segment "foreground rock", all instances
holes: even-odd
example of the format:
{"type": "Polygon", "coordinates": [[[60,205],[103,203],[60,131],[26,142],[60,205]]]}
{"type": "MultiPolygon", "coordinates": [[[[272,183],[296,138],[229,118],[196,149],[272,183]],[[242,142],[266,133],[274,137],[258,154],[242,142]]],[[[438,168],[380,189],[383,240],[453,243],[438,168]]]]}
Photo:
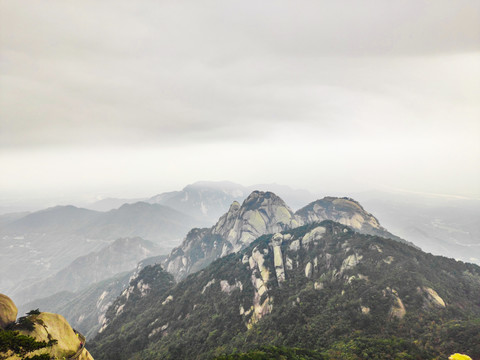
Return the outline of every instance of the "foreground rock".
{"type": "Polygon", "coordinates": [[[1,294],[0,295],[0,328],[4,328],[8,325],[13,322],[15,322],[17,315],[18,311],[17,308],[13,302],[8,296],[1,294]]]}
{"type": "MultiPolygon", "coordinates": [[[[41,312],[34,312],[27,316],[20,318],[18,322],[10,325],[8,329],[1,329],[5,336],[10,335],[15,336],[15,333],[33,338],[37,344],[43,342],[38,350],[32,351],[28,351],[28,357],[39,355],[47,355],[51,359],[65,359],[94,360],[85,347],[85,339],[82,335],[75,332],[63,316],[57,314],[41,312]]],[[[23,350],[10,345],[10,349],[5,352],[0,352],[0,358],[7,360],[15,360],[24,358],[25,355],[20,356],[23,350]]],[[[8,297],[0,294],[1,304],[8,303],[8,297]]],[[[19,345],[23,348],[25,341],[21,341],[19,345]]]]}

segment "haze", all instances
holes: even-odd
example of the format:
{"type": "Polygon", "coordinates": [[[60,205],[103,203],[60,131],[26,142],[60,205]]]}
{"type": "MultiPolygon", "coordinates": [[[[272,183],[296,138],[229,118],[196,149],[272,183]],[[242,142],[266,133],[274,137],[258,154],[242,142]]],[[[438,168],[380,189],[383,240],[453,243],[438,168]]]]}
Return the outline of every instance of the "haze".
{"type": "Polygon", "coordinates": [[[376,188],[399,188],[411,191],[480,197],[480,1],[463,1],[254,1],[76,1],[68,0],[36,1],[0,0],[0,199],[4,202],[44,198],[73,198],[103,196],[149,196],[202,179],[219,180],[227,179],[244,184],[277,182],[321,193],[334,192],[345,193],[376,188]]]}

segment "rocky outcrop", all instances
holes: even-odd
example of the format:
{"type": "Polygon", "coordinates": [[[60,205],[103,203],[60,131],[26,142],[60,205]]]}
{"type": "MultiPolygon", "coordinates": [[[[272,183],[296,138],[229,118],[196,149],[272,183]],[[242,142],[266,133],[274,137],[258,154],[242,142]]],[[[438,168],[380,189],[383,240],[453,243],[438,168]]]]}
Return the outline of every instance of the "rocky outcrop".
{"type": "MultiPolygon", "coordinates": [[[[50,345],[41,347],[39,350],[32,351],[28,353],[29,357],[36,355],[47,354],[53,359],[65,359],[94,360],[85,347],[85,338],[80,334],[75,332],[63,316],[56,314],[44,312],[38,312],[29,315],[13,325],[12,330],[20,334],[31,337],[38,342],[43,342],[50,345]],[[30,323],[31,327],[21,324],[26,322],[30,323]]],[[[4,353],[0,353],[0,358],[7,360],[15,360],[20,359],[15,349],[11,348],[4,353]]],[[[1,303],[12,306],[16,309],[15,305],[7,296],[0,294],[1,303]]]]}
{"type": "Polygon", "coordinates": [[[406,310],[404,305],[403,302],[399,296],[397,291],[394,289],[387,288],[384,293],[385,296],[389,296],[393,297],[393,302],[392,306],[390,310],[390,317],[393,318],[403,319],[406,313],[406,310]]]}
{"type": "Polygon", "coordinates": [[[232,246],[234,252],[238,251],[248,245],[255,239],[261,235],[273,233],[299,226],[294,214],[281,198],[270,192],[253,191],[240,207],[239,202],[234,202],[227,213],[221,217],[212,230],[212,234],[217,234],[228,241],[232,246]]]}
{"type": "Polygon", "coordinates": [[[15,322],[18,312],[17,308],[14,303],[8,296],[1,294],[0,295],[0,328],[4,328],[11,323],[15,322]]]}
{"type": "Polygon", "coordinates": [[[446,305],[443,299],[439,296],[437,292],[431,288],[427,287],[419,287],[418,286],[417,291],[424,296],[424,306],[427,308],[444,308],[447,306],[446,305]]]}
{"type": "Polygon", "coordinates": [[[234,201],[227,212],[218,221],[211,229],[193,229],[187,235],[181,246],[173,250],[169,257],[164,264],[165,269],[174,275],[176,279],[181,279],[190,273],[200,270],[218,258],[243,249],[260,236],[266,234],[280,232],[300,225],[292,211],[281,198],[270,192],[253,191],[242,204],[234,201]]]}
{"type": "Polygon", "coordinates": [[[21,333],[31,336],[38,341],[43,341],[47,342],[51,339],[57,339],[57,344],[46,349],[38,350],[38,354],[46,353],[59,359],[72,357],[77,354],[79,355],[77,359],[82,360],[93,360],[92,356],[89,353],[84,346],[83,339],[77,335],[63,316],[57,314],[47,313],[41,313],[34,318],[34,331],[22,330],[21,333]]]}
{"type": "Polygon", "coordinates": [[[412,246],[414,245],[392,234],[382,227],[379,222],[372,214],[367,212],[358,202],[353,199],[345,197],[341,198],[335,197],[325,197],[325,198],[315,201],[300,209],[295,214],[297,221],[302,224],[307,224],[315,222],[319,222],[325,220],[331,220],[350,227],[359,232],[364,234],[375,235],[406,243],[412,246]]]}

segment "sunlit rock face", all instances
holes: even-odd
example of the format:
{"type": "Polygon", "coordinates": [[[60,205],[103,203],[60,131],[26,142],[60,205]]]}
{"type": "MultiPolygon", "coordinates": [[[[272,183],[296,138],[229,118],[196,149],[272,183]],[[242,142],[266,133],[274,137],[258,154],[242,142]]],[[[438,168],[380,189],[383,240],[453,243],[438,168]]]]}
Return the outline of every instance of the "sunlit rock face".
{"type": "Polygon", "coordinates": [[[4,328],[9,324],[15,321],[17,316],[18,311],[16,306],[12,300],[7,296],[2,294],[0,294],[0,328],[4,328]]]}
{"type": "MultiPolygon", "coordinates": [[[[31,352],[27,355],[31,356],[47,354],[52,358],[58,359],[75,357],[80,360],[94,360],[85,347],[85,340],[82,335],[76,333],[62,315],[45,312],[42,312],[28,316],[28,320],[32,323],[32,329],[20,328],[15,328],[20,334],[32,337],[38,342],[43,342],[47,343],[52,340],[56,340],[54,344],[31,352]]],[[[0,318],[8,324],[16,320],[17,308],[11,299],[0,293],[0,318]]],[[[0,358],[7,360],[15,360],[20,359],[11,349],[4,353],[0,352],[0,358]]]]}

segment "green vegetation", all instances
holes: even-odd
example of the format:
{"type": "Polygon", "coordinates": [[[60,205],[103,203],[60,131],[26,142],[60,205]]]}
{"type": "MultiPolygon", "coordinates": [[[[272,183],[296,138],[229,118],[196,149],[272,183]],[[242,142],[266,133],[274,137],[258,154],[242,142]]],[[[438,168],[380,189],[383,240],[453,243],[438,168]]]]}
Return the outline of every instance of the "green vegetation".
{"type": "Polygon", "coordinates": [[[2,354],[6,354],[10,351],[14,354],[21,357],[23,359],[41,360],[50,358],[48,354],[47,357],[39,357],[39,354],[32,357],[27,357],[27,354],[33,351],[44,348],[48,347],[49,343],[42,341],[37,341],[32,337],[20,334],[18,331],[8,330],[4,330],[0,329],[0,359],[8,357],[6,356],[2,358],[2,354]]]}
{"type": "Polygon", "coordinates": [[[40,313],[39,309],[29,311],[26,316],[20,317],[17,322],[10,325],[8,329],[0,329],[0,360],[5,359],[12,355],[20,356],[22,360],[50,360],[50,354],[42,354],[29,356],[27,355],[33,351],[53,346],[58,343],[58,340],[53,338],[49,333],[48,336],[49,342],[41,341],[37,341],[34,337],[22,334],[18,330],[34,331],[35,324],[38,324],[46,329],[46,326],[41,319],[37,319],[37,317],[40,313]]]}
{"type": "Polygon", "coordinates": [[[295,348],[279,347],[269,346],[267,347],[262,347],[256,350],[253,350],[246,353],[236,353],[228,355],[222,355],[214,359],[216,360],[322,360],[326,359],[323,355],[318,352],[314,351],[295,348]]]}
{"type": "Polygon", "coordinates": [[[320,224],[300,227],[284,233],[291,235],[291,239],[284,240],[281,248],[284,265],[289,259],[290,267],[285,266],[285,283],[277,282],[270,234],[260,237],[245,250],[222,258],[177,284],[158,266],[151,267],[131,284],[134,288],[129,298],[123,297],[108,311],[109,325],[91,344],[90,349],[95,360],[154,359],[291,359],[408,359],[446,359],[450,354],[461,351],[475,358],[480,358],[480,308],[477,300],[480,289],[480,267],[428,254],[405,244],[375,236],[357,234],[347,227],[325,220],[320,225],[327,229],[324,235],[299,248],[291,247],[292,242],[302,238],[320,224]],[[260,296],[251,281],[260,275],[251,269],[248,260],[255,248],[262,257],[270,275],[266,285],[266,292],[260,296]],[[273,308],[265,310],[261,320],[251,326],[253,301],[262,302],[269,298],[273,308]],[[395,316],[391,308],[400,301],[406,312],[404,316],[395,316]],[[139,283],[152,285],[152,291],[144,296],[137,292],[139,283]],[[424,289],[433,289],[446,306],[437,301],[424,289]],[[312,270],[311,277],[306,277],[305,268],[310,262],[312,270]],[[222,282],[232,289],[222,291],[222,282]],[[303,353],[296,348],[309,349],[303,353]]]}

